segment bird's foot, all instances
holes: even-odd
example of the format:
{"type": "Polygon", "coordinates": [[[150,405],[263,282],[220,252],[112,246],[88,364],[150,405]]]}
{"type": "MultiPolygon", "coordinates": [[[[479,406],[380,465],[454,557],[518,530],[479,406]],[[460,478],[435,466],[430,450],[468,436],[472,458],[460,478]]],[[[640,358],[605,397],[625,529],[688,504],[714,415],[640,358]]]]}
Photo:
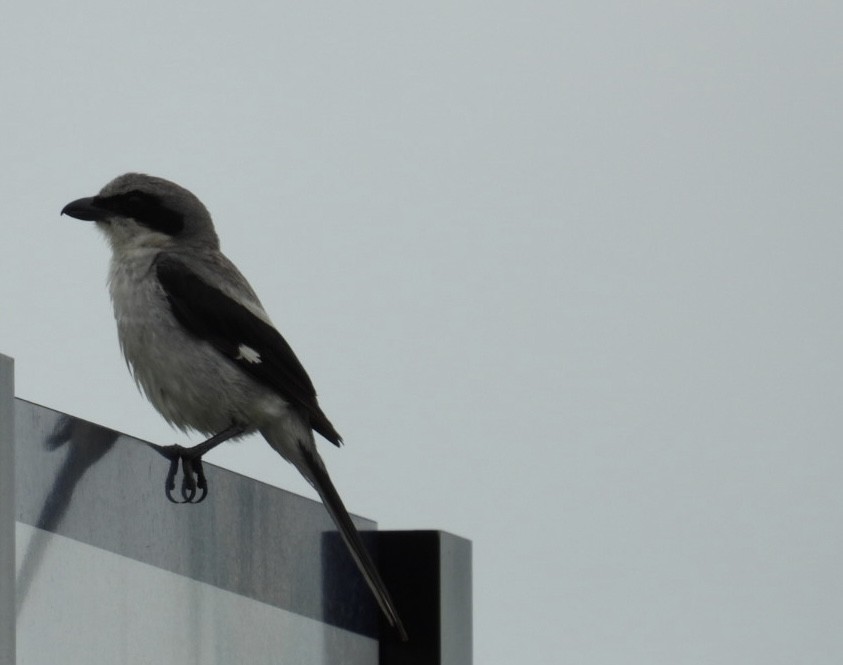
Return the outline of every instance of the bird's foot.
{"type": "Polygon", "coordinates": [[[201,460],[204,450],[195,450],[199,446],[190,448],[175,444],[170,446],[153,446],[159,453],[170,461],[170,466],[165,483],[165,494],[172,503],[200,503],[207,497],[208,487],[201,460]],[[176,499],[173,495],[180,461],[182,467],[181,500],[176,499]]]}
{"type": "Polygon", "coordinates": [[[171,462],[165,485],[165,492],[168,499],[175,503],[200,503],[207,497],[208,487],[201,460],[202,456],[223,442],[242,435],[247,429],[242,425],[235,423],[201,443],[189,448],[176,444],[168,446],[149,445],[171,462]],[[183,474],[181,491],[182,501],[173,498],[173,492],[175,488],[175,480],[180,460],[183,474]]]}

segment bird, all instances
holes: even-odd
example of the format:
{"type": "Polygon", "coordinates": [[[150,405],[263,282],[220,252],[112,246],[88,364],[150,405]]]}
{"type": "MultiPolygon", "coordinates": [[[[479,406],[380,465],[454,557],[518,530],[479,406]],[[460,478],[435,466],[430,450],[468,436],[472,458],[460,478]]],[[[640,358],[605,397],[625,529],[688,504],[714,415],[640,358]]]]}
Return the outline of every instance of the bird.
{"type": "Polygon", "coordinates": [[[190,502],[198,485],[204,497],[208,487],[201,466],[201,456],[220,443],[257,432],[315,488],[386,619],[404,642],[408,635],[393,600],[346,509],[317,450],[314,432],[338,447],[343,440],[318,403],[314,385],[289,344],[277,330],[248,281],[222,251],[210,212],[192,192],[170,180],[133,171],[112,179],[94,196],[77,199],[65,205],[60,214],[95,223],[110,244],[111,258],[108,281],[121,351],[141,392],[168,423],[183,432],[195,431],[210,438],[191,448],[175,445],[160,449],[173,462],[167,481],[168,498],[180,459],[184,470],[182,494],[190,502]]]}

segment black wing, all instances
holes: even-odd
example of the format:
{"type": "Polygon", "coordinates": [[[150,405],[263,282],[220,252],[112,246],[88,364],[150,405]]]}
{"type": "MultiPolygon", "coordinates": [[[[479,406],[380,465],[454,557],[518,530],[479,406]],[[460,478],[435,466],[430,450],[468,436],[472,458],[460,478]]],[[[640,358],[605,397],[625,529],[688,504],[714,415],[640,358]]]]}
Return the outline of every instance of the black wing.
{"type": "Polygon", "coordinates": [[[305,370],[290,346],[275,328],[254,315],[251,311],[199,277],[180,261],[172,257],[162,257],[156,263],[156,273],[174,315],[182,326],[193,335],[210,343],[223,355],[249,375],[276,391],[282,398],[308,417],[312,428],[335,445],[340,445],[341,438],[318,405],[315,388],[305,370]]]}

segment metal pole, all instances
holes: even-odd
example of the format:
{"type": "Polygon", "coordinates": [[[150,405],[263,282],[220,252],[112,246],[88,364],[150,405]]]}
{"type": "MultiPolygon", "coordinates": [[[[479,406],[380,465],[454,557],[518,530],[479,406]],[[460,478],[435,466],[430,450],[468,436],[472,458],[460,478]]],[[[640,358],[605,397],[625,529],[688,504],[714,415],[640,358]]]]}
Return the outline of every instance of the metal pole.
{"type": "Polygon", "coordinates": [[[15,475],[14,452],[14,366],[12,358],[0,354],[0,665],[15,665],[16,616],[15,611],[15,514],[14,487],[15,475]]]}

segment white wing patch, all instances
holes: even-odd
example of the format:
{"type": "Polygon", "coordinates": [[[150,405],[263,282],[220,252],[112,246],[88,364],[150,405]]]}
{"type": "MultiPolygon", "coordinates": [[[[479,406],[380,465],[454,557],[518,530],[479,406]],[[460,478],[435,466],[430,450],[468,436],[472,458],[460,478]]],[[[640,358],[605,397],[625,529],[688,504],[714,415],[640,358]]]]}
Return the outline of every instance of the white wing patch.
{"type": "Polygon", "coordinates": [[[253,364],[258,364],[262,362],[261,360],[260,353],[249,347],[244,344],[240,344],[238,348],[238,354],[236,357],[237,360],[244,360],[253,364]]]}

